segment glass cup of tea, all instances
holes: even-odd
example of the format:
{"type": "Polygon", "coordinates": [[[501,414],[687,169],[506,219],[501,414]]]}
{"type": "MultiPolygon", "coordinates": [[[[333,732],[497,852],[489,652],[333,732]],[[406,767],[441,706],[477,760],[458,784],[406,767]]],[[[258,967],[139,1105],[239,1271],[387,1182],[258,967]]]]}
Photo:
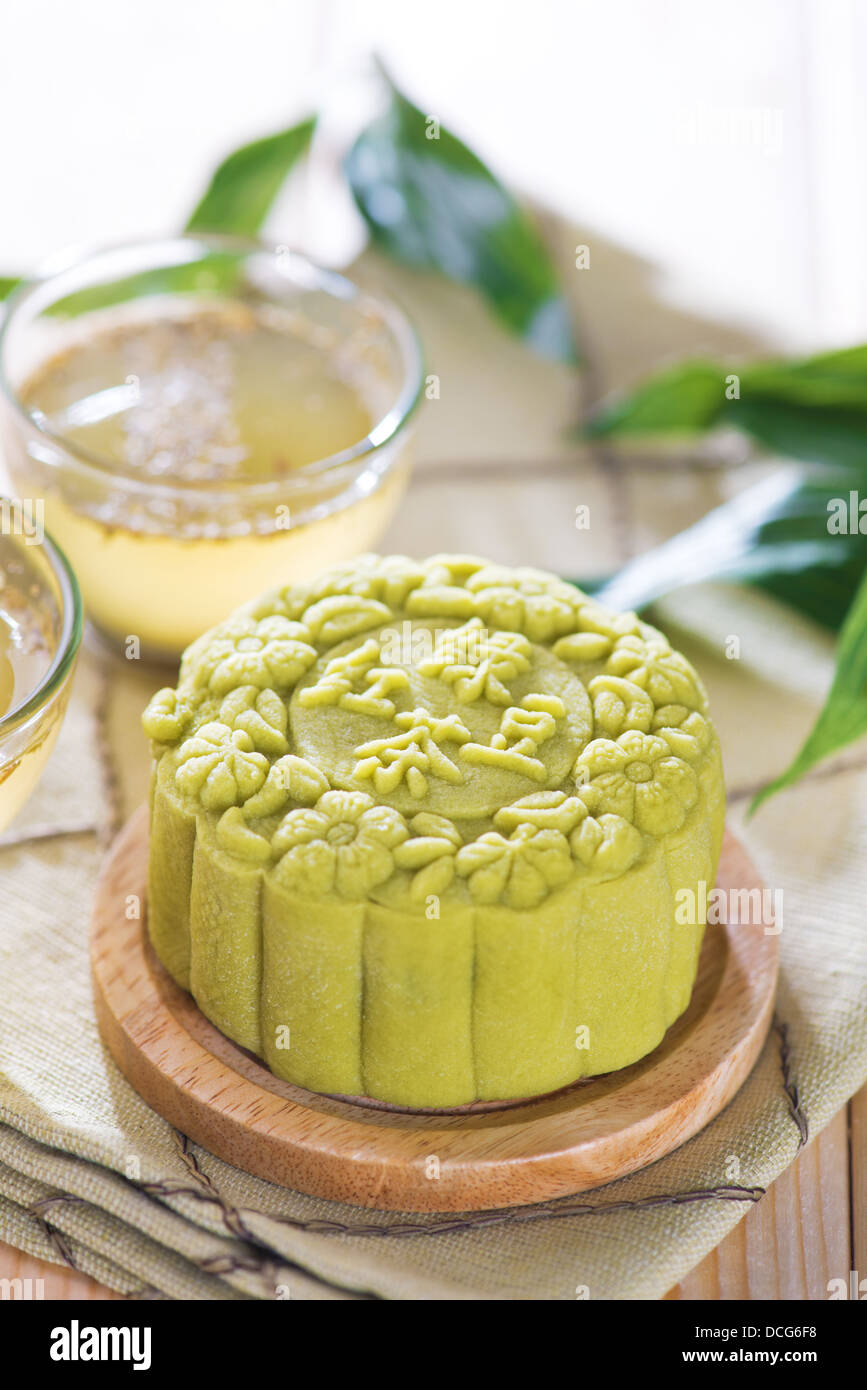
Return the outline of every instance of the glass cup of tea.
{"type": "Polygon", "coordinates": [[[287,250],[240,239],[192,235],[100,251],[15,291],[0,333],[0,428],[7,465],[16,490],[44,498],[47,524],[76,570],[90,619],[116,647],[136,639],[144,655],[174,659],[194,638],[260,591],[305,579],[323,568],[374,547],[398,504],[408,477],[414,411],[422,389],[422,360],[415,332],[402,310],[287,250]]]}
{"type": "Polygon", "coordinates": [[[4,830],[33,791],[47,761],[61,727],[82,634],[82,604],[75,576],[61,551],[44,532],[41,505],[38,501],[0,498],[0,831],[4,830]]]}

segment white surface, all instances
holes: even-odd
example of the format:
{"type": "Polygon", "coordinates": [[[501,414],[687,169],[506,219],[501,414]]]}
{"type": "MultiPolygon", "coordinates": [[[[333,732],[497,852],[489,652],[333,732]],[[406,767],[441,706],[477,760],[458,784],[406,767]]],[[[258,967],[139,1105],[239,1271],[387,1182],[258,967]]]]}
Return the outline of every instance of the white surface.
{"type": "MultiPolygon", "coordinates": [[[[68,242],[112,240],[179,225],[217,159],[237,143],[291,122],[323,91],[329,95],[328,133],[353,126],[361,95],[353,76],[375,47],[423,109],[452,124],[508,177],[587,226],[591,255],[594,233],[624,245],[658,269],[666,292],[677,302],[761,330],[791,348],[867,337],[864,164],[867,105],[862,77],[867,55],[867,4],[858,0],[656,0],[472,0],[440,0],[430,6],[391,0],[129,0],[7,0],[0,12],[0,115],[5,133],[0,272],[27,267],[68,242]]],[[[345,203],[311,236],[330,255],[352,237],[345,203]]]]}

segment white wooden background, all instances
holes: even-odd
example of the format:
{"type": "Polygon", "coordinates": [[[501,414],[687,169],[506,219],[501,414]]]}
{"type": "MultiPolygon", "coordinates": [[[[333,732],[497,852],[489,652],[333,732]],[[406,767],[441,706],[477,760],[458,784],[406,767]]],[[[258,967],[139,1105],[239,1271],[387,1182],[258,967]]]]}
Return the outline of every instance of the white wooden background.
{"type": "MultiPolygon", "coordinates": [[[[325,144],[354,126],[368,92],[360,75],[372,48],[380,52],[425,111],[449,122],[516,184],[647,260],[666,295],[792,347],[849,341],[867,336],[867,204],[863,155],[867,130],[867,3],[863,0],[552,0],[437,0],[431,5],[392,0],[94,0],[5,0],[0,12],[0,123],[3,139],[0,273],[37,262],[62,244],[123,238],[179,225],[207,169],[233,144],[286,124],[323,95],[328,99],[325,144]]],[[[307,233],[321,253],[338,259],[353,243],[350,208],[319,199],[307,233]]]]}

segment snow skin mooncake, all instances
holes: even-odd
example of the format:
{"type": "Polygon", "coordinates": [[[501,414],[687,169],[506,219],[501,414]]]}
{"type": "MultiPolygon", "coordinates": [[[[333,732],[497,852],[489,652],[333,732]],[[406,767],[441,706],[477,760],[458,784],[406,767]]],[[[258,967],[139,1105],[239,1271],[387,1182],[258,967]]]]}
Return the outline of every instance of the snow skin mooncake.
{"type": "Polygon", "coordinates": [[[370,555],[253,602],[193,643],[184,656],[176,689],[158,691],[143,717],[155,756],[151,820],[148,925],[155,953],[218,1029],[260,1057],[276,1075],[313,1091],[367,1097],[405,1107],[445,1107],[543,1094],[586,1076],[625,1067],[653,1050],[690,1001],[705,924],[680,922],[676,894],[714,883],[725,805],[719,746],[700,679],[661,633],[632,614],[614,614],[553,574],[440,554],[425,561],[370,555]]]}

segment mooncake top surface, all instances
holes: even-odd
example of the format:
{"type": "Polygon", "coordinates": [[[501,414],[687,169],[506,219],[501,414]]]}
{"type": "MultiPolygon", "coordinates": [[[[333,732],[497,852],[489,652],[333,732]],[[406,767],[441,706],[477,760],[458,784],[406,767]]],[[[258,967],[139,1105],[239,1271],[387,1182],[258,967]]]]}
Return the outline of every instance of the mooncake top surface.
{"type": "Polygon", "coordinates": [[[158,691],[145,713],[143,724],[185,805],[212,816],[218,847],[248,864],[259,864],[288,889],[312,896],[375,897],[387,902],[424,904],[432,893],[461,901],[529,909],[579,874],[609,880],[631,869],[655,840],[679,830],[698,803],[718,751],[702,685],[690,664],[658,631],[631,614],[612,614],[575,587],[542,570],[502,567],[471,556],[438,555],[426,561],[366,555],[311,582],[266,594],[197,640],[184,655],[177,688],[158,691]]]}

